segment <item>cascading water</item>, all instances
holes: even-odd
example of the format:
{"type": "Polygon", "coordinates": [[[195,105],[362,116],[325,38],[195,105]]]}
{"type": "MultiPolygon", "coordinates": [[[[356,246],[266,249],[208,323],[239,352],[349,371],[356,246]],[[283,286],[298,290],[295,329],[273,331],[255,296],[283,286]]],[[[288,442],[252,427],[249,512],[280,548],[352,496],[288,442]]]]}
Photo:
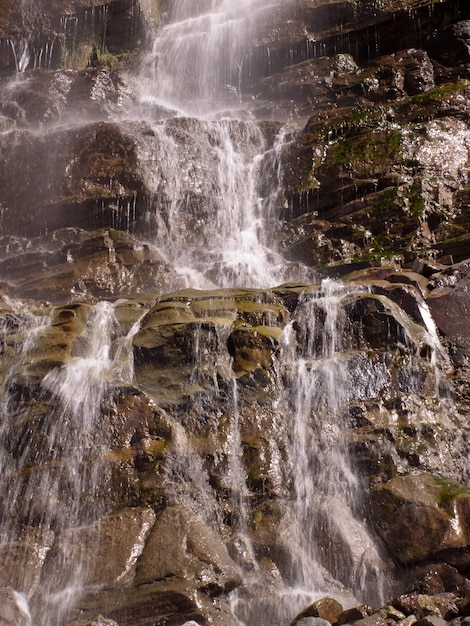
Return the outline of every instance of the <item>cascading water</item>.
{"type": "Polygon", "coordinates": [[[145,105],[162,107],[185,116],[211,117],[225,114],[233,107],[240,109],[242,117],[248,112],[242,104],[243,94],[242,75],[259,23],[269,19],[270,14],[278,5],[277,1],[267,3],[260,0],[244,0],[236,4],[228,0],[206,0],[202,3],[189,0],[179,0],[172,3],[167,21],[156,38],[151,53],[147,56],[140,81],[141,102],[145,105]]]}
{"type": "Polygon", "coordinates": [[[286,349],[295,351],[290,364],[293,371],[291,404],[294,417],[292,451],[295,498],[294,518],[295,522],[294,545],[303,546],[304,555],[295,565],[294,579],[301,589],[334,585],[332,577],[360,597],[364,591],[364,577],[369,576],[369,598],[380,599],[383,594],[383,583],[380,570],[382,564],[373,542],[359,518],[361,496],[360,487],[347,455],[347,436],[344,421],[348,403],[356,394],[348,360],[351,338],[345,331],[343,301],[353,289],[331,281],[323,281],[319,292],[305,298],[298,312],[299,325],[302,330],[300,337],[287,336],[286,349]],[[320,571],[324,568],[329,572],[324,579],[320,571]],[[338,550],[332,549],[332,543],[336,543],[338,550]]]}
{"type": "Polygon", "coordinates": [[[196,3],[181,0],[172,3],[166,23],[159,32],[151,52],[146,58],[135,88],[140,98],[133,115],[149,120],[150,130],[141,133],[133,127],[129,130],[137,140],[140,162],[152,194],[146,228],[158,250],[176,269],[184,286],[200,288],[226,287],[240,285],[262,287],[300,278],[300,272],[287,264],[275,248],[275,226],[280,210],[282,177],[280,158],[289,138],[279,124],[261,125],[253,119],[240,82],[243,66],[249,54],[258,23],[267,21],[277,3],[267,5],[259,0],[246,0],[236,6],[227,0],[196,3]],[[267,141],[274,131],[278,139],[267,141]]]}
{"type": "MultiPolygon", "coordinates": [[[[279,395],[277,401],[291,420],[287,427],[287,451],[292,504],[285,512],[282,527],[289,556],[285,564],[284,583],[275,590],[266,590],[246,601],[240,591],[233,595],[235,610],[246,625],[288,623],[303,607],[325,595],[337,597],[345,606],[352,602],[354,597],[371,602],[381,602],[385,592],[384,565],[373,539],[363,521],[361,487],[347,454],[347,403],[361,395],[357,388],[357,372],[352,360],[354,353],[350,346],[352,337],[344,327],[345,317],[344,303],[351,294],[360,290],[326,279],[318,289],[305,293],[295,313],[295,321],[287,325],[284,331],[282,352],[279,358],[280,379],[277,386],[279,395]]],[[[360,375],[370,385],[380,385],[383,372],[365,368],[360,375]]]]}
{"type": "Polygon", "coordinates": [[[229,119],[211,122],[194,119],[178,118],[152,124],[152,131],[138,138],[142,166],[153,194],[152,206],[147,215],[147,229],[154,233],[152,240],[166,260],[176,269],[184,285],[198,288],[225,287],[240,285],[255,287],[278,284],[286,279],[291,269],[273,248],[273,227],[278,209],[280,190],[279,156],[283,146],[268,147],[258,124],[229,119]],[[269,175],[272,187],[268,192],[266,179],[269,175]]]}
{"type": "MultiPolygon", "coordinates": [[[[62,311],[55,320],[42,316],[23,321],[21,316],[12,319],[18,326],[17,333],[27,333],[28,339],[14,369],[7,375],[2,418],[2,440],[3,444],[1,470],[5,478],[1,526],[3,543],[2,555],[7,568],[15,562],[15,571],[21,571],[22,567],[17,558],[24,558],[24,567],[28,574],[21,580],[9,582],[30,601],[31,624],[49,626],[63,624],[87,583],[93,565],[85,555],[90,546],[74,545],[74,529],[99,518],[106,510],[106,487],[108,479],[104,456],[109,446],[109,424],[102,406],[108,384],[113,376],[125,377],[128,365],[123,344],[115,355],[111,354],[111,340],[117,325],[111,304],[104,301],[91,310],[73,356],[63,367],[53,368],[38,382],[37,400],[33,411],[22,396],[26,367],[42,343],[47,342],[52,326],[69,323],[74,317],[73,309],[62,311]],[[43,565],[48,556],[41,579],[31,566],[31,552],[37,552],[37,567],[43,565]],[[38,467],[33,476],[29,476],[32,466],[38,467]],[[54,553],[49,551],[54,540],[54,553]]],[[[7,345],[12,342],[11,328],[7,328],[5,338],[7,345]]]]}
{"type": "MultiPolygon", "coordinates": [[[[176,1],[145,62],[138,89],[140,96],[140,114],[158,120],[151,122],[152,131],[140,140],[140,159],[154,193],[155,213],[149,212],[157,247],[176,268],[188,287],[240,286],[265,287],[298,277],[271,247],[270,228],[279,211],[281,174],[278,166],[283,134],[274,146],[269,148],[261,128],[250,116],[240,81],[257,25],[276,7],[256,0],[247,0],[236,7],[230,2],[222,0],[203,3],[176,1]]],[[[349,577],[341,572],[342,583],[360,593],[360,562],[367,548],[372,563],[373,543],[360,522],[351,521],[349,528],[329,527],[330,519],[345,516],[355,519],[349,509],[357,498],[358,485],[341,447],[341,412],[346,402],[349,384],[346,367],[339,357],[343,348],[336,316],[343,291],[340,285],[328,289],[325,283],[325,294],[312,305],[307,300],[299,314],[299,325],[307,330],[294,346],[287,346],[283,358],[291,371],[286,388],[280,392],[295,418],[292,426],[291,479],[296,496],[292,522],[295,532],[290,548],[294,553],[289,585],[305,591],[293,593],[285,586],[280,593],[298,600],[279,602],[280,608],[275,614],[247,606],[239,596],[234,601],[247,624],[281,623],[299,607],[306,589],[325,593],[345,563],[327,561],[331,552],[324,544],[333,530],[345,546],[356,533],[358,545],[349,577]],[[315,317],[312,306],[326,313],[322,332],[312,326],[315,317]],[[315,344],[319,332],[324,334],[320,354],[315,344]],[[330,567],[329,578],[318,573],[321,568],[330,567]],[[311,426],[312,420],[317,421],[317,429],[311,426]],[[340,387],[345,395],[337,396],[340,387]]],[[[238,510],[241,553],[251,553],[246,526],[244,470],[239,458],[241,451],[236,393],[228,444],[234,449],[228,452],[228,474],[242,484],[230,490],[236,495],[232,505],[238,510]]],[[[377,563],[364,565],[364,571],[378,567],[377,563]]],[[[252,563],[247,565],[250,578],[254,577],[252,563]]]]}

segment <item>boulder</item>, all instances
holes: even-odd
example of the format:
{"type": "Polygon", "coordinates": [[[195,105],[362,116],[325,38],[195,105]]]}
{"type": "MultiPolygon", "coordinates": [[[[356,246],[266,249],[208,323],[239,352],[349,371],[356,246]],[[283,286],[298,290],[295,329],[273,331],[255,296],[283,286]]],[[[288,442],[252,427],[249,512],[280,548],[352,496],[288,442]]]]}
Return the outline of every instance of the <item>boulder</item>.
{"type": "Polygon", "coordinates": [[[312,621],[311,626],[327,626],[319,621],[332,624],[337,623],[338,616],[343,613],[343,608],[339,602],[333,598],[325,597],[313,603],[296,616],[296,618],[291,622],[291,626],[302,626],[305,620],[305,626],[309,624],[308,619],[313,618],[321,618],[318,622],[312,621]]]}
{"type": "Polygon", "coordinates": [[[119,587],[126,585],[134,578],[136,563],[143,550],[150,531],[155,521],[155,514],[150,508],[128,508],[106,516],[89,525],[69,529],[58,536],[49,553],[43,571],[43,578],[48,580],[48,585],[59,589],[64,582],[63,577],[71,575],[70,567],[74,571],[80,572],[78,583],[84,589],[98,586],[119,587]],[[52,576],[52,571],[57,574],[52,576]]]}
{"type": "Polygon", "coordinates": [[[161,580],[185,578],[189,588],[197,588],[215,596],[229,591],[240,584],[240,570],[229,555],[219,536],[200,519],[180,505],[166,508],[160,515],[146,543],[145,548],[138,560],[135,582],[138,586],[161,580]]]}
{"type": "Polygon", "coordinates": [[[470,491],[462,485],[425,474],[411,474],[407,476],[397,476],[372,492],[370,498],[376,527],[392,554],[402,563],[408,565],[443,554],[446,550],[459,553],[466,550],[470,539],[470,529],[466,521],[466,514],[470,501],[470,491]]]}
{"type": "Polygon", "coordinates": [[[435,287],[428,297],[427,302],[437,325],[444,335],[454,343],[457,349],[463,352],[466,356],[470,356],[470,328],[467,323],[470,318],[470,263],[463,262],[456,267],[435,276],[433,283],[435,287]]]}

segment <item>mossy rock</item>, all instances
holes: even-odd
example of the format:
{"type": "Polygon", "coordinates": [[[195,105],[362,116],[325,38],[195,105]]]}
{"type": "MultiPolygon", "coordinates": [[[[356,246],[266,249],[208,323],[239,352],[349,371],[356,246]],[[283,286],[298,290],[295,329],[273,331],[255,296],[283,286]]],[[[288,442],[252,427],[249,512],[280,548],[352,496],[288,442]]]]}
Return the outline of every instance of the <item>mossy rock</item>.
{"type": "Polygon", "coordinates": [[[414,564],[429,558],[439,558],[439,555],[449,551],[467,551],[470,543],[470,489],[453,481],[428,474],[412,474],[405,476],[398,476],[371,492],[372,514],[376,528],[394,557],[404,565],[414,564]]]}

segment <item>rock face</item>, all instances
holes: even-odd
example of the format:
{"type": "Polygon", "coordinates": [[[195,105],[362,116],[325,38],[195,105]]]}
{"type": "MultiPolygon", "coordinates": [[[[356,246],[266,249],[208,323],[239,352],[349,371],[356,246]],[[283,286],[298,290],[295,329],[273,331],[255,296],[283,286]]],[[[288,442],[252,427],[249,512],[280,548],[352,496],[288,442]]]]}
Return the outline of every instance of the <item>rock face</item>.
{"type": "Polygon", "coordinates": [[[1,425],[0,624],[91,626],[327,624],[464,624],[468,616],[470,517],[468,446],[470,329],[469,260],[469,8],[466,0],[280,1],[260,21],[252,45],[240,62],[236,84],[223,87],[245,105],[238,121],[223,108],[212,121],[175,115],[164,102],[138,96],[153,36],[178,13],[176,1],[119,0],[18,3],[0,0],[0,399],[1,425]],[[263,253],[253,261],[253,238],[263,253]]]}

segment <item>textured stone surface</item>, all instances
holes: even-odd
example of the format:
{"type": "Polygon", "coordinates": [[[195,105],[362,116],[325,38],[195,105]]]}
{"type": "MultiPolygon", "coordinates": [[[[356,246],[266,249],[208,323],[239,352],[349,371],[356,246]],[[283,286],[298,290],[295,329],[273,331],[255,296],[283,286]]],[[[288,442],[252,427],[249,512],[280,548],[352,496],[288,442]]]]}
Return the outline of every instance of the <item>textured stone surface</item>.
{"type": "Polygon", "coordinates": [[[436,555],[441,551],[465,549],[468,542],[470,529],[467,523],[467,511],[470,501],[470,491],[462,486],[427,475],[414,475],[397,477],[386,483],[372,495],[376,525],[378,530],[395,556],[404,564],[409,564],[424,560],[436,555]],[[451,522],[453,514],[461,521],[458,525],[451,522]]]}

